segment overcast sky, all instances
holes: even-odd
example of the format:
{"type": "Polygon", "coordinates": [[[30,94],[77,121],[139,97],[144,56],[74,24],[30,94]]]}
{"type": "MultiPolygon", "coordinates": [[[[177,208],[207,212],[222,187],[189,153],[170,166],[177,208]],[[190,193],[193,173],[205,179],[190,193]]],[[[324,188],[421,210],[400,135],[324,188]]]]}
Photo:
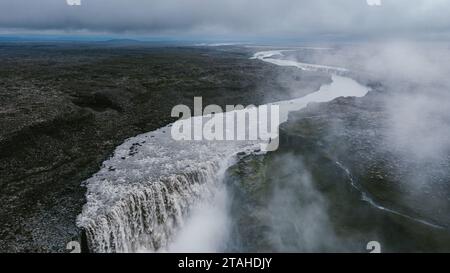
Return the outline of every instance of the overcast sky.
{"type": "Polygon", "coordinates": [[[221,38],[284,38],[297,39],[370,37],[429,37],[440,38],[450,36],[450,0],[382,0],[382,6],[378,7],[369,6],[366,0],[82,0],[82,6],[68,6],[65,0],[0,0],[0,33],[6,34],[25,33],[67,33],[71,34],[84,33],[99,33],[155,36],[221,38]]]}

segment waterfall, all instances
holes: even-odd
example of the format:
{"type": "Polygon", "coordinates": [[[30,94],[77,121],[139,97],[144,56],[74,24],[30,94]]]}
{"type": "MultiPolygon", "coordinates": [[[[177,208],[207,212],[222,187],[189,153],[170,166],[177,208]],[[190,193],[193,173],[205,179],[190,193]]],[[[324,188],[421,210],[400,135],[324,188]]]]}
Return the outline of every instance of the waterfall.
{"type": "Polygon", "coordinates": [[[129,139],[116,148],[114,155],[104,163],[100,171],[84,183],[87,188],[87,202],[77,220],[77,224],[85,231],[89,250],[93,252],[125,252],[152,251],[165,251],[189,215],[192,206],[213,199],[217,188],[221,184],[224,172],[231,165],[236,154],[240,152],[249,153],[259,149],[259,145],[253,141],[242,141],[238,143],[231,141],[174,141],[170,135],[171,124],[155,131],[143,134],[129,139]]]}
{"type": "Polygon", "coordinates": [[[81,223],[87,235],[89,249],[95,252],[135,252],[142,248],[156,251],[167,245],[177,227],[182,225],[183,219],[191,205],[203,199],[210,197],[212,188],[218,181],[216,180],[218,168],[218,164],[206,164],[197,170],[187,173],[170,176],[159,181],[151,182],[144,186],[133,188],[124,198],[120,200],[104,214],[94,219],[81,223]]]}

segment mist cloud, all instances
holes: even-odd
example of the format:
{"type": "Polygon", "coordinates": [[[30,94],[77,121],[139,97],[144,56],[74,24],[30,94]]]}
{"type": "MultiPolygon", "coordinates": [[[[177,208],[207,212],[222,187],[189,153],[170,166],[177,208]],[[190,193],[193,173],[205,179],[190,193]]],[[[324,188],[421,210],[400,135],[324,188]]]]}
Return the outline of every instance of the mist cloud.
{"type": "MultiPolygon", "coordinates": [[[[323,53],[314,58],[315,62],[322,64],[342,66],[363,74],[373,82],[381,83],[381,89],[376,88],[373,92],[377,92],[381,99],[379,105],[383,112],[381,116],[373,118],[381,123],[381,127],[374,126],[378,138],[382,139],[381,144],[375,148],[379,153],[393,158],[389,165],[390,178],[397,182],[397,187],[402,193],[397,199],[404,199],[404,203],[415,211],[444,225],[448,225],[450,221],[448,214],[450,185],[449,181],[450,153],[450,120],[449,116],[450,110],[450,49],[447,43],[414,43],[403,41],[394,41],[382,43],[370,43],[354,46],[342,47],[338,54],[329,54],[323,53]]],[[[338,126],[332,130],[332,136],[346,129],[338,126]]]]}

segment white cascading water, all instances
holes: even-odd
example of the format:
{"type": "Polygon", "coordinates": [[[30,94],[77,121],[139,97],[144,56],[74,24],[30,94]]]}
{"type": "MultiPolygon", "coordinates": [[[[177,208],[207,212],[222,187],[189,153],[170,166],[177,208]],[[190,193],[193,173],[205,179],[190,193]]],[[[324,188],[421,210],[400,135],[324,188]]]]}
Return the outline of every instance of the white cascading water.
{"type": "MultiPolygon", "coordinates": [[[[85,230],[90,251],[101,252],[175,251],[179,252],[200,251],[220,251],[220,246],[227,236],[227,200],[226,191],[221,184],[225,170],[234,162],[236,154],[261,152],[259,147],[264,141],[177,141],[171,138],[171,125],[131,138],[116,148],[114,156],[104,162],[101,170],[85,182],[87,189],[87,202],[77,220],[77,225],[85,230]]],[[[324,85],[317,91],[301,98],[273,103],[280,106],[280,122],[286,122],[290,111],[298,111],[311,102],[326,102],[342,96],[363,97],[370,89],[349,78],[336,75],[347,70],[340,68],[308,64],[275,58],[284,56],[282,51],[266,51],[256,53],[253,58],[281,66],[293,66],[303,70],[327,71],[333,75],[331,84],[324,85]]],[[[193,119],[207,119],[210,117],[193,117],[193,119]]],[[[247,131],[257,130],[250,126],[247,131]]],[[[221,115],[233,114],[229,112],[221,115]]]]}

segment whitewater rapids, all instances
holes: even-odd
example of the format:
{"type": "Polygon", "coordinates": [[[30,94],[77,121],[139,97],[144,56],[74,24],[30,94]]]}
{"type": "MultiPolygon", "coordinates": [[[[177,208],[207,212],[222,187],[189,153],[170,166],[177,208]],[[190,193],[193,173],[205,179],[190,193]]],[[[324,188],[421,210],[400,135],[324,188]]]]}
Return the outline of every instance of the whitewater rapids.
{"type": "MultiPolygon", "coordinates": [[[[176,141],[171,138],[172,123],[162,128],[127,139],[124,143],[117,147],[112,157],[104,162],[100,171],[84,182],[87,188],[87,202],[77,220],[77,224],[86,232],[89,250],[93,252],[188,251],[219,251],[227,232],[227,193],[222,184],[224,174],[227,168],[235,162],[237,153],[261,153],[260,148],[264,141],[176,141]],[[193,234],[197,236],[192,244],[193,234]]],[[[339,97],[347,96],[360,97],[365,96],[370,89],[361,85],[352,79],[338,74],[348,70],[341,68],[303,63],[290,60],[283,60],[283,51],[265,51],[254,54],[253,59],[259,60],[281,66],[290,66],[309,71],[325,71],[332,74],[332,83],[324,85],[317,91],[301,98],[271,103],[280,107],[280,123],[287,121],[289,112],[300,110],[312,102],[327,102],[339,97]]],[[[249,127],[250,132],[256,128],[249,127]]],[[[206,117],[192,117],[202,119],[206,117]]]]}

